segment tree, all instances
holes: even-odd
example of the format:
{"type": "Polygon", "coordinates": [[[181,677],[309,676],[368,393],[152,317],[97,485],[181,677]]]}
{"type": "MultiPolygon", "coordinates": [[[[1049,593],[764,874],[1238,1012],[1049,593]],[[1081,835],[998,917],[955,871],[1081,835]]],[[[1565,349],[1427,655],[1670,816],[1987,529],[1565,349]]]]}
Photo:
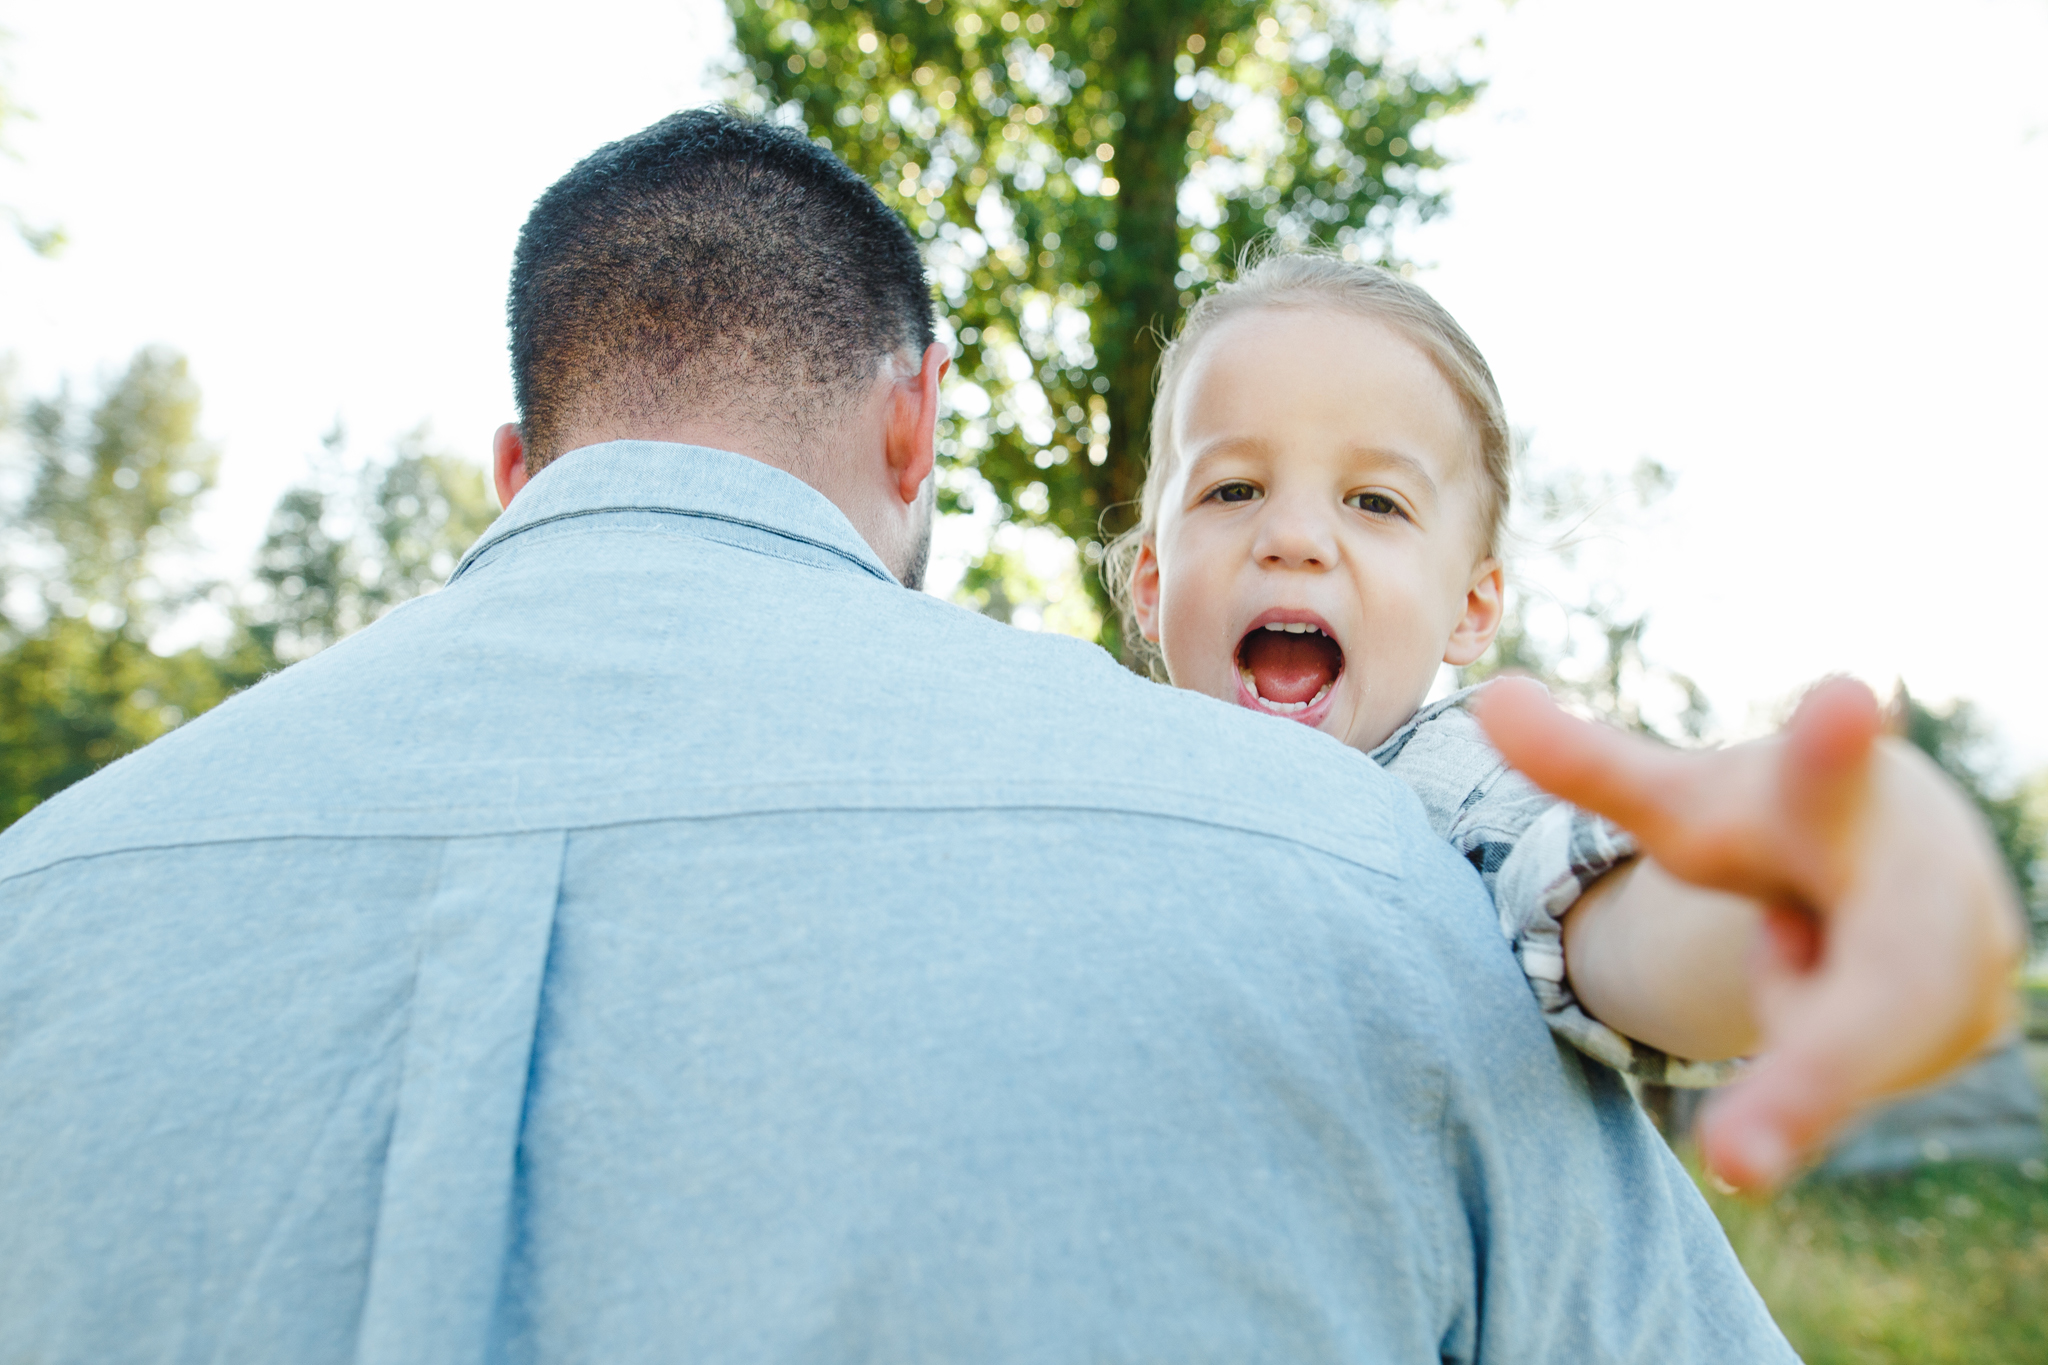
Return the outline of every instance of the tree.
{"type": "Polygon", "coordinates": [[[252,591],[238,604],[224,584],[179,579],[177,554],[187,547],[193,507],[214,482],[215,454],[198,436],[199,391],[182,356],[154,347],[140,352],[87,413],[63,390],[13,415],[0,403],[0,428],[16,435],[0,483],[17,495],[0,513],[0,828],[107,763],[149,742],[283,665],[308,656],[401,602],[437,587],[496,511],[479,469],[430,448],[422,430],[400,440],[390,457],[348,477],[339,473],[340,433],[333,434],[320,475],[281,497],[258,558],[252,591]],[[231,628],[223,645],[159,652],[155,645],[202,602],[225,608],[231,628]]]}
{"type": "Polygon", "coordinates": [[[139,353],[88,414],[65,391],[30,404],[20,420],[26,495],[7,514],[6,593],[0,608],[0,825],[10,823],[43,799],[210,706],[250,678],[197,648],[158,655],[150,642],[170,622],[205,595],[209,584],[176,584],[165,561],[186,544],[193,504],[213,482],[215,455],[197,436],[199,395],[182,356],[151,347],[139,353]]]}
{"type": "Polygon", "coordinates": [[[498,511],[480,469],[453,455],[432,451],[425,427],[400,438],[388,460],[371,463],[351,478],[338,470],[346,440],[339,425],[323,440],[324,454],[312,480],[286,491],[273,511],[255,568],[256,597],[239,616],[242,630],[274,668],[312,655],[403,602],[439,586],[498,511]]]}
{"type": "MultiPolygon", "coordinates": [[[[1564,701],[1592,717],[1681,745],[1702,741],[1712,715],[1703,693],[1691,679],[1650,659],[1641,647],[1648,616],[1625,609],[1625,597],[1602,571],[1569,574],[1567,591],[1531,589],[1535,558],[1573,571],[1580,547],[1607,536],[1601,522],[1639,523],[1674,488],[1674,477],[1655,461],[1642,460],[1626,479],[1571,471],[1526,472],[1517,489],[1514,540],[1535,547],[1510,578],[1509,609],[1494,646],[1482,660],[1459,674],[1463,685],[1512,669],[1537,677],[1564,701]]],[[[2031,907],[2037,944],[2048,938],[2048,918],[2041,900],[2048,845],[2048,773],[2038,774],[2031,786],[2016,788],[1998,780],[1998,742],[1971,702],[1957,700],[1937,709],[1922,704],[1900,684],[1891,703],[1891,725],[1957,782],[1984,814],[2024,902],[2031,907]]],[[[1704,1093],[1645,1083],[1635,1087],[1644,1107],[1665,1134],[1675,1140],[1690,1134],[1704,1093]]]]}
{"type": "MultiPolygon", "coordinates": [[[[1152,381],[1161,341],[1204,284],[1222,277],[1242,250],[1264,233],[1292,243],[1325,238],[1370,261],[1389,258],[1393,231],[1442,209],[1425,173],[1443,163],[1428,145],[1428,124],[1470,103],[1478,87],[1454,77],[1434,78],[1385,54],[1371,6],[1339,0],[1066,0],[1035,6],[996,1],[728,0],[740,59],[733,81],[737,99],[799,123],[875,185],[922,239],[958,351],[955,416],[943,436],[942,506],[951,511],[977,495],[977,474],[998,501],[998,519],[1052,527],[1078,544],[1092,569],[1105,531],[1120,530],[1142,486],[1152,381]]],[[[1114,617],[1094,573],[1085,575],[1112,650],[1120,645],[1114,617]]]]}
{"type": "Polygon", "coordinates": [[[101,628],[152,628],[185,603],[159,575],[162,553],[185,544],[196,499],[215,482],[216,455],[196,434],[200,396],[183,357],[161,348],[144,348],[83,420],[67,389],[29,405],[23,423],[32,455],[32,483],[23,514],[45,549],[34,571],[43,603],[57,615],[92,618],[101,628]]]}

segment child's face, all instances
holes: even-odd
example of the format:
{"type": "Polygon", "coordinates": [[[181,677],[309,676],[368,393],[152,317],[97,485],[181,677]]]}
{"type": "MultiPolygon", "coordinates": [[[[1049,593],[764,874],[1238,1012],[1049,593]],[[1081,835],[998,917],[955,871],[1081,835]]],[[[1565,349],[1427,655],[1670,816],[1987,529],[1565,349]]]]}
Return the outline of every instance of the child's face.
{"type": "Polygon", "coordinates": [[[1141,630],[1160,645],[1174,685],[1314,726],[1360,749],[1372,749],[1411,715],[1428,693],[1439,661],[1467,664],[1483,653],[1501,619],[1501,571],[1481,546],[1482,500],[1477,442],[1454,392],[1424,353],[1384,323],[1332,310],[1260,310],[1225,321],[1201,342],[1182,379],[1174,416],[1179,463],[1162,497],[1154,539],[1141,549],[1131,582],[1141,630]]]}

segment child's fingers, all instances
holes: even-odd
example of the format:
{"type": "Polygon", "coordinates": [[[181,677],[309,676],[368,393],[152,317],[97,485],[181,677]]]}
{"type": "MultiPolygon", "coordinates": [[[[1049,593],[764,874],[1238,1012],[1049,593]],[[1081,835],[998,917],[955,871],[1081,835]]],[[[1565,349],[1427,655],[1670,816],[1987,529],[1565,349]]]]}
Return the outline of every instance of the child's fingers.
{"type": "Polygon", "coordinates": [[[1867,686],[1839,678],[1813,688],[1780,738],[1709,752],[1677,752],[1647,739],[1569,717],[1533,682],[1505,678],[1482,692],[1474,709],[1502,756],[1541,787],[1627,827],[1668,870],[1689,881],[1762,898],[1788,897],[1824,911],[1844,890],[1855,851],[1852,835],[1866,792],[1870,755],[1880,727],[1879,709],[1867,686]]]}
{"type": "Polygon", "coordinates": [[[1815,685],[1801,700],[1786,731],[1793,772],[1804,771],[1821,778],[1857,773],[1882,727],[1882,714],[1873,692],[1861,681],[1837,676],[1815,685]]]}
{"type": "Polygon", "coordinates": [[[1753,999],[1767,1040],[1765,1055],[1710,1106],[1700,1128],[1702,1151],[1711,1169],[1738,1187],[1761,1188],[1781,1182],[1805,1155],[1834,1136],[1863,1106],[1934,1078],[1971,1058],[2010,1024],[2012,1004],[2006,982],[2015,954],[1995,887],[1964,894],[1926,866],[1888,868],[1876,885],[1837,907],[1822,940],[1819,923],[1796,911],[1772,910],[1752,961],[1753,999]]]}
{"type": "Polygon", "coordinates": [[[1757,951],[1752,958],[1752,974],[1758,991],[1788,989],[1811,973],[1819,964],[1823,949],[1822,928],[1814,916],[1801,910],[1778,905],[1765,905],[1763,921],[1757,942],[1757,951]]]}
{"type": "Polygon", "coordinates": [[[1674,762],[1682,757],[1644,738],[1571,717],[1555,705],[1541,685],[1526,679],[1503,677],[1476,698],[1475,711],[1488,736],[1506,760],[1540,786],[1582,808],[1600,813],[1649,842],[1655,842],[1669,821],[1668,801],[1678,770],[1674,762]]]}
{"type": "Polygon", "coordinates": [[[1751,996],[1759,1023],[1763,1026],[1771,1049],[1736,1082],[1711,1102],[1699,1128],[1702,1154],[1709,1168],[1727,1182],[1745,1189],[1767,1188],[1780,1182],[1812,1147],[1826,1139],[1853,1112],[1855,1101],[1854,1069],[1833,1053],[1847,1048],[1849,1061],[1867,1061],[1880,1053],[1883,1029],[1857,1031],[1856,1022],[1865,1003],[1853,976],[1844,985],[1821,974],[1825,945],[1819,924],[1811,915],[1787,906],[1769,905],[1750,956],[1751,996]]]}
{"type": "Polygon", "coordinates": [[[1709,1102],[1698,1129],[1702,1157],[1710,1170],[1725,1182],[1746,1190],[1766,1190],[1781,1184],[1807,1155],[1842,1127],[1859,1106],[1855,1088],[1832,1066],[1826,1050],[1805,1047],[1766,1054],[1740,1080],[1709,1102]]]}
{"type": "Polygon", "coordinates": [[[1825,904],[1846,880],[1853,842],[1851,831],[1868,798],[1871,755],[1882,725],[1877,699],[1863,683],[1838,677],[1818,685],[1805,696],[1786,728],[1780,761],[1779,791],[1789,823],[1786,832],[1797,835],[1786,847],[1800,867],[1788,869],[1811,904],[1825,904]]]}
{"type": "Polygon", "coordinates": [[[1710,1169],[1727,1182],[1746,1189],[1766,1189],[1783,1181],[1807,1155],[1831,1140],[1866,1105],[1929,1080],[1975,1055],[1996,1028],[1987,1027],[1992,1016],[1974,1012],[1969,1017],[1905,1018],[1897,995],[1870,974],[1835,973],[1770,1030],[1780,1040],[1708,1107],[1699,1129],[1702,1153],[1710,1169]]]}

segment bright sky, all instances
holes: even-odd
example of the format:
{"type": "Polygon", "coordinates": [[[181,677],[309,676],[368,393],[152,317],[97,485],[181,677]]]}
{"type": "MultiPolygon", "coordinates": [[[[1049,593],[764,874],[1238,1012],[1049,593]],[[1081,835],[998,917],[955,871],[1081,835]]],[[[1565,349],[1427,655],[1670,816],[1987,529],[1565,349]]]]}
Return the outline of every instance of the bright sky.
{"type": "Polygon", "coordinates": [[[1485,104],[1444,139],[1461,154],[1452,215],[1410,247],[1434,268],[1421,275],[1487,350],[1514,418],[1548,462],[1622,468],[1649,454],[1680,474],[1659,527],[1629,547],[1627,582],[1652,613],[1646,651],[1700,681],[1728,722],[1828,670],[1850,670],[1883,687],[1900,675],[1923,697],[1972,696],[1997,720],[2026,768],[2048,763],[2048,638],[2039,615],[2048,496],[2048,4],[2040,0],[1956,0],[1939,6],[1878,0],[1726,0],[1709,7],[1573,0],[1524,0],[1489,28],[1485,104]]]}
{"type": "MultiPolygon", "coordinates": [[[[1526,0],[1482,11],[1490,93],[1442,139],[1458,156],[1452,214],[1407,244],[1423,275],[1485,348],[1539,459],[1616,470],[1653,455],[1681,476],[1658,521],[1617,551],[1633,596],[1653,611],[1650,654],[1700,680],[1731,727],[1829,668],[1977,700],[2011,740],[2016,766],[2048,764],[2048,637],[2035,619],[2048,474],[2048,9],[2045,0],[1727,0],[1708,9],[1602,0],[1526,0]]],[[[503,282],[517,228],[534,196],[584,152],[705,96],[704,67],[726,38],[713,0],[587,0],[575,7],[510,0],[491,7],[369,0],[346,7],[18,0],[3,11],[11,89],[39,118],[12,131],[21,164],[0,166],[0,201],[67,228],[73,245],[53,263],[0,244],[0,351],[16,358],[16,392],[42,392],[65,374],[87,384],[151,341],[190,355],[224,465],[204,530],[227,572],[244,566],[270,506],[338,415],[360,454],[427,420],[445,445],[482,461],[491,429],[511,415],[502,323],[503,282]]]]}

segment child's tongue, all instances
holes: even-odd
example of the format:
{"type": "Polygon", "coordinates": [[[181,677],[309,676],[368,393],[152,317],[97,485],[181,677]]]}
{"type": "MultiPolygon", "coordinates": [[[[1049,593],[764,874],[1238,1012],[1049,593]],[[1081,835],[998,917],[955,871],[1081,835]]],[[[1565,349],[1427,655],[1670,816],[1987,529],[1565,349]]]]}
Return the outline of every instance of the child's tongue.
{"type": "Polygon", "coordinates": [[[1266,701],[1287,704],[1308,702],[1337,677],[1341,656],[1334,641],[1317,633],[1294,634],[1260,629],[1251,633],[1239,651],[1240,662],[1252,674],[1258,695],[1266,701]]]}

